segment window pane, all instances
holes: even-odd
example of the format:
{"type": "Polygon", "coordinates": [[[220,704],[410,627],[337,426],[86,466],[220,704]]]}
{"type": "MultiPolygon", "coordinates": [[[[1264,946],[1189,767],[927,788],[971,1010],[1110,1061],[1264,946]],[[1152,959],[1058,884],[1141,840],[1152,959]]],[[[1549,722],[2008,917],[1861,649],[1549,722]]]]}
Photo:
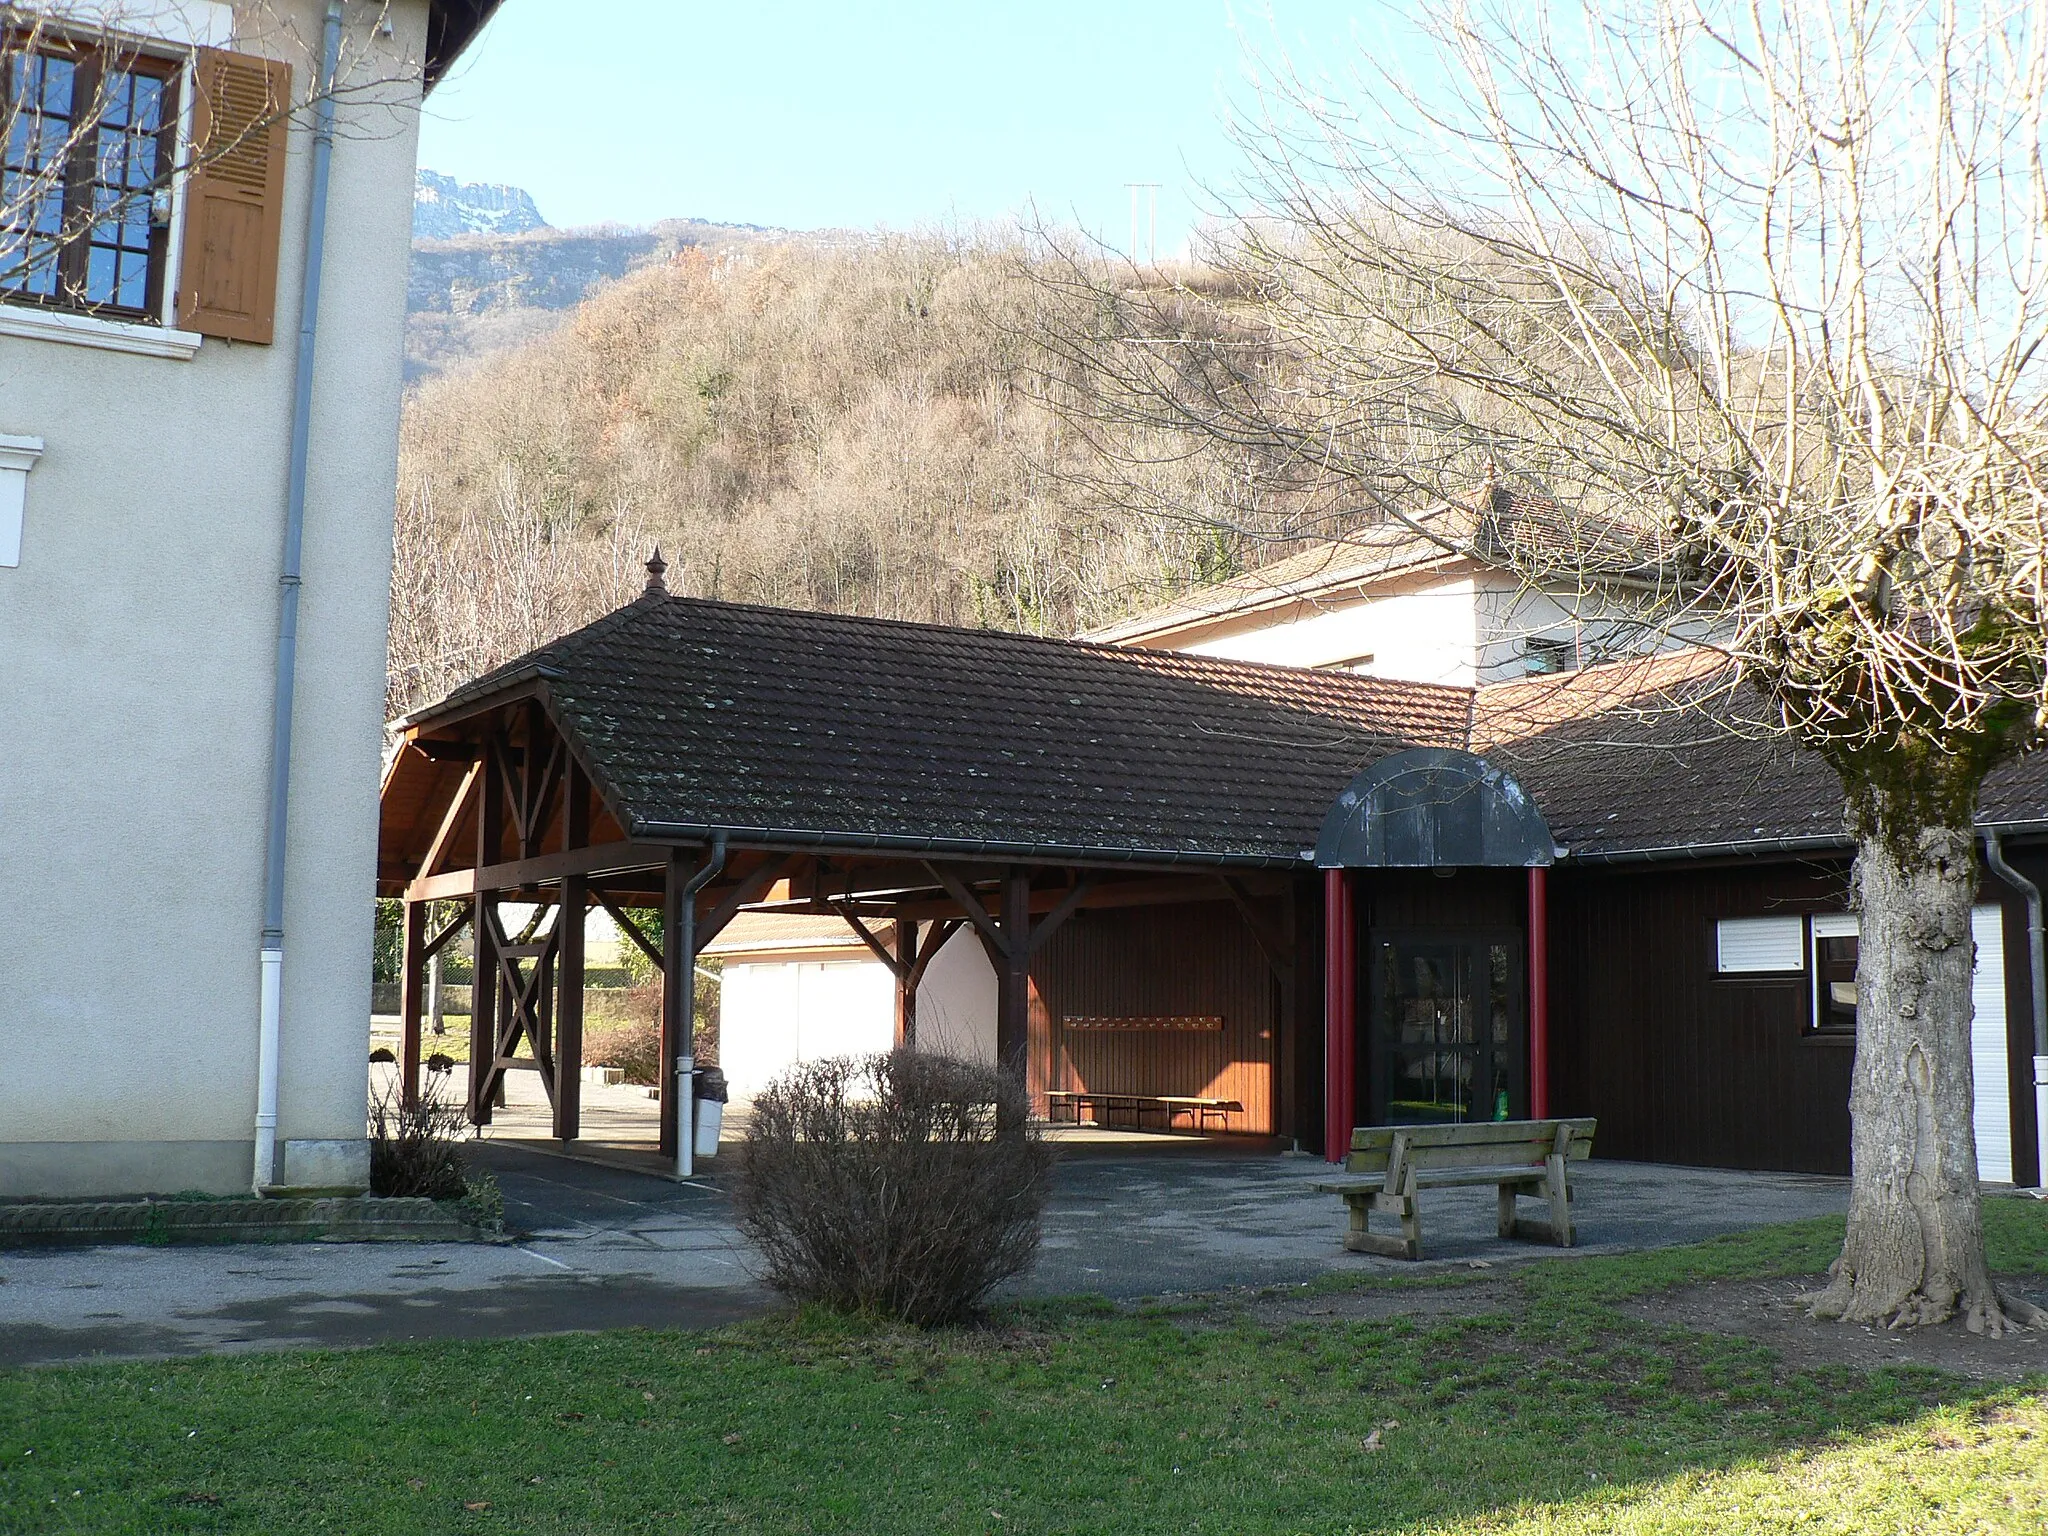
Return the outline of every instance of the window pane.
{"type": "Polygon", "coordinates": [[[116,252],[105,247],[94,246],[89,253],[85,292],[86,301],[93,304],[105,304],[113,301],[116,290],[116,252]]]}
{"type": "Polygon", "coordinates": [[[1854,937],[1823,937],[1815,939],[1815,954],[1817,997],[1815,1028],[1826,1031],[1853,1032],[1856,1028],[1858,997],[1856,974],[1858,955],[1858,939],[1854,937]]]}
{"type": "Polygon", "coordinates": [[[116,302],[129,309],[142,309],[146,303],[148,263],[146,255],[131,251],[120,256],[120,274],[116,302]]]}
{"type": "Polygon", "coordinates": [[[163,82],[154,77],[145,75],[133,76],[134,103],[131,120],[138,132],[153,134],[162,128],[163,82]]]}

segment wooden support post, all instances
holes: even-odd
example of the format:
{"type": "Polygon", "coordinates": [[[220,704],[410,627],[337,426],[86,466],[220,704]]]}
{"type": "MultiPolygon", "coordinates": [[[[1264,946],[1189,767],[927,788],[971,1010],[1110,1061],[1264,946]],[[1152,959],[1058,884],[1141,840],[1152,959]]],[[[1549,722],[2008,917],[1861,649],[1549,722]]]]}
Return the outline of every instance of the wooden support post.
{"type": "MultiPolygon", "coordinates": [[[[587,876],[574,872],[563,879],[557,924],[558,944],[559,1005],[557,1010],[555,1052],[558,1082],[554,1103],[554,1136],[566,1143],[579,1138],[586,969],[585,928],[588,912],[587,876]]],[[[591,785],[582,764],[570,759],[564,778],[564,851],[588,846],[591,799],[591,785]]]]}
{"type": "Polygon", "coordinates": [[[895,1014],[894,1043],[897,1049],[914,1049],[916,1045],[916,997],[919,974],[917,967],[919,934],[915,921],[898,920],[895,929],[895,959],[891,967],[895,980],[895,1014]]]}
{"type": "Polygon", "coordinates": [[[559,917],[559,1005],[556,1016],[555,1060],[558,1078],[554,1100],[554,1137],[567,1143],[580,1137],[580,1094],[582,1061],[585,972],[585,923],[588,907],[584,876],[565,877],[562,887],[559,917]]]}
{"type": "MultiPolygon", "coordinates": [[[[501,986],[500,967],[495,944],[495,892],[480,887],[473,896],[472,934],[474,955],[469,1062],[469,1111],[471,1122],[479,1126],[491,1123],[492,1096],[487,1087],[497,1052],[496,1003],[501,986]]],[[[493,730],[486,743],[480,765],[477,828],[477,868],[487,868],[500,861],[503,829],[503,804],[497,732],[493,730]]]]}
{"type": "Polygon", "coordinates": [[[1014,1075],[1020,1083],[1028,1083],[1028,1045],[1030,990],[1030,882],[1028,870],[1012,866],[1003,877],[999,920],[1003,938],[998,954],[997,1067],[1014,1075]]]}
{"type": "Polygon", "coordinates": [[[427,903],[407,901],[403,908],[404,917],[400,999],[401,1039],[399,1052],[400,1090],[402,1102],[408,1105],[417,1102],[421,1061],[427,907],[427,903]]]}
{"type": "Polygon", "coordinates": [[[675,1158],[678,1148],[678,1095],[676,1079],[677,1060],[690,1048],[682,1033],[688,1026],[688,1003],[694,983],[694,957],[684,953],[683,902],[695,898],[684,891],[690,872],[685,849],[673,849],[664,875],[662,990],[660,1018],[659,1121],[660,1149],[664,1157],[675,1158]]]}

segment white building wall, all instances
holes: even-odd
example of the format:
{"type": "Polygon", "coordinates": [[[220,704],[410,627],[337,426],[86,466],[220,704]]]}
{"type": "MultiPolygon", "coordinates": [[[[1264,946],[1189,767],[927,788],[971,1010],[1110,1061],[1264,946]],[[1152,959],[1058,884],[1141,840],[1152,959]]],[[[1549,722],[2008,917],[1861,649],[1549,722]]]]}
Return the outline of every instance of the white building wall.
{"type": "MultiPolygon", "coordinates": [[[[246,1188],[252,1175],[261,884],[292,380],[308,209],[310,134],[303,122],[291,133],[274,346],[208,340],[183,361],[0,335],[0,433],[41,436],[47,449],[28,479],[21,563],[0,578],[0,1057],[0,1195],[246,1188]]],[[[346,1185],[365,1174],[366,1030],[390,545],[418,95],[414,82],[346,91],[334,157],[307,513],[289,840],[280,1127],[285,1182],[346,1185]]],[[[346,50],[358,79],[395,81],[424,51],[426,0],[403,0],[387,9],[351,7],[346,50]]],[[[276,29],[234,46],[289,57],[301,92],[311,65],[276,29]]],[[[278,0],[274,8],[305,39],[319,37],[318,0],[278,0]]]]}
{"type": "Polygon", "coordinates": [[[997,976],[979,937],[965,925],[953,935],[932,960],[920,985],[918,1003],[918,1041],[921,1049],[993,1065],[996,1061],[997,976]]]}
{"type": "Polygon", "coordinates": [[[1424,582],[1304,615],[1270,619],[1250,615],[1231,630],[1170,647],[1197,654],[1299,667],[1327,667],[1353,663],[1362,674],[1457,686],[1472,686],[1477,671],[1476,587],[1471,575],[1458,575],[1424,582]]]}
{"type": "Polygon", "coordinates": [[[720,1064],[735,1098],[748,1099],[797,1062],[888,1051],[894,1035],[894,982],[887,969],[874,960],[850,959],[800,959],[730,962],[724,967],[720,1014],[720,1064]]]}

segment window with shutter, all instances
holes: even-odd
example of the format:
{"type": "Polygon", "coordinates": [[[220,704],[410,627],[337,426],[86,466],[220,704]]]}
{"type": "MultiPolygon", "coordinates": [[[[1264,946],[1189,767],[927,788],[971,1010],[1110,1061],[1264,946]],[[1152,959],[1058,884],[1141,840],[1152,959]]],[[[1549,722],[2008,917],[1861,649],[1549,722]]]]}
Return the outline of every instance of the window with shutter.
{"type": "Polygon", "coordinates": [[[1717,969],[1721,974],[1801,972],[1804,968],[1805,919],[1798,915],[1753,918],[1721,919],[1717,924],[1717,969]]]}
{"type": "Polygon", "coordinates": [[[200,50],[195,57],[191,168],[186,193],[186,217],[177,310],[180,325],[206,335],[267,344],[273,340],[280,243],[291,71],[283,62],[213,50],[200,50]]]}
{"type": "Polygon", "coordinates": [[[168,247],[170,170],[177,115],[177,61],[32,34],[0,34],[0,296],[10,302],[132,320],[161,313],[168,247]]]}

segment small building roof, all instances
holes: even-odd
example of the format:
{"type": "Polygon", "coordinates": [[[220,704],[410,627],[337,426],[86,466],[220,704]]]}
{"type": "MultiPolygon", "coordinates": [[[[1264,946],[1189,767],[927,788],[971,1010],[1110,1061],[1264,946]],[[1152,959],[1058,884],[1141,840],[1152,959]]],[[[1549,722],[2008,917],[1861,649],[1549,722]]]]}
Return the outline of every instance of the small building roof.
{"type": "Polygon", "coordinates": [[[1657,565],[1663,543],[1654,530],[1575,511],[1554,500],[1500,488],[1493,492],[1486,512],[1447,502],[1408,519],[1380,522],[1205,587],[1193,589],[1122,620],[1090,630],[1083,638],[1101,643],[1128,644],[1159,638],[1198,625],[1292,603],[1342,601],[1372,584],[1434,567],[1472,561],[1524,572],[1563,569],[1595,578],[1637,576],[1657,565]]]}
{"type": "MultiPolygon", "coordinates": [[[[873,953],[842,917],[809,911],[744,911],[734,916],[713,942],[703,947],[702,954],[728,957],[757,954],[771,956],[786,952],[851,951],[865,958],[873,953]]],[[[893,941],[894,924],[883,922],[871,928],[877,941],[886,945],[893,941]]]]}
{"type": "Polygon", "coordinates": [[[1462,745],[1471,713],[1468,690],[966,629],[651,594],[462,688],[410,722],[425,729],[523,686],[539,691],[632,837],[691,839],[718,828],[760,844],[1070,858],[1082,862],[1298,864],[1330,803],[1365,763],[1410,745],[1462,745]]]}

